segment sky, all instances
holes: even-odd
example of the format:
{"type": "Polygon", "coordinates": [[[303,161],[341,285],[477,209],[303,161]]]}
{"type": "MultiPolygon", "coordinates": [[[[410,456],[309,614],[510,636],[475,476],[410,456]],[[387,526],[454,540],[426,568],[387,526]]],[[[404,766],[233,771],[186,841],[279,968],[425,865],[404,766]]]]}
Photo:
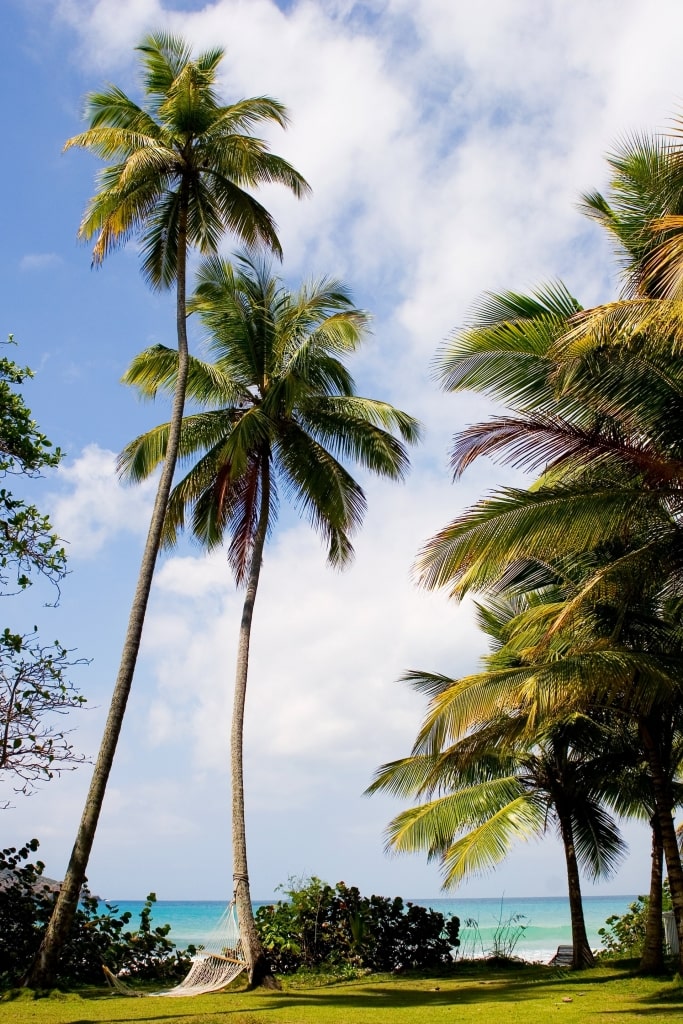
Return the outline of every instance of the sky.
{"type": "MultiPolygon", "coordinates": [[[[135,45],[151,30],[180,32],[197,48],[225,47],[218,86],[225,101],[269,93],[288,105],[292,125],[267,134],[271,147],[306,175],[314,195],[301,203],[273,186],[258,195],[276,218],[285,259],[278,271],[290,287],[322,274],[339,277],[374,318],[372,337],[350,364],[360,393],[389,401],[421,419],[425,435],[404,485],[362,479],[370,504],[352,568],[339,575],[328,568],[317,537],[284,508],[267,550],[255,616],[245,738],[247,821],[252,896],[266,900],[289,878],[313,875],[383,894],[426,899],[440,894],[439,867],[422,856],[387,857],[382,832],[400,803],[362,795],[379,764],[408,754],[425,706],[399,679],[410,668],[465,675],[486,650],[468,602],[458,606],[414,586],[410,567],[426,538],[491,489],[520,478],[482,459],[454,485],[447,469],[452,433],[491,412],[479,395],[441,393],[431,373],[435,354],[485,290],[526,290],[560,277],[585,306],[615,296],[615,262],[605,238],[576,208],[580,193],[607,185],[606,153],[626,134],[669,130],[681,104],[680,44],[683,10],[678,0],[524,0],[465,3],[460,0],[281,0],[1,0],[0,73],[4,131],[0,217],[1,331],[17,340],[16,360],[36,370],[24,396],[42,430],[67,453],[59,469],[32,483],[31,496],[47,511],[66,542],[70,568],[57,608],[43,589],[5,601],[5,622],[16,629],[33,623],[90,662],[71,673],[88,702],[68,723],[76,750],[94,757],[111,693],[152,499],[153,483],[130,489],[116,480],[115,455],[130,439],[168,417],[163,403],[145,405],[119,381],[132,357],[151,343],[174,344],[174,297],[145,288],[135,243],[111,255],[96,272],[76,233],[99,166],[93,156],[61,146],[82,129],[83,96],[111,81],[137,97],[135,45]]],[[[224,899],[230,892],[228,741],[233,669],[241,601],[221,551],[208,557],[187,542],[159,561],[133,690],[88,871],[92,889],[105,898],[224,899]]],[[[49,876],[62,876],[90,778],[87,764],[22,798],[0,789],[14,806],[0,813],[3,846],[38,836],[49,876]]],[[[469,879],[458,891],[464,896],[562,896],[566,887],[560,846],[551,836],[521,847],[492,875],[469,879]]],[[[648,887],[649,840],[645,830],[628,824],[629,856],[601,893],[638,893],[648,887]]]]}

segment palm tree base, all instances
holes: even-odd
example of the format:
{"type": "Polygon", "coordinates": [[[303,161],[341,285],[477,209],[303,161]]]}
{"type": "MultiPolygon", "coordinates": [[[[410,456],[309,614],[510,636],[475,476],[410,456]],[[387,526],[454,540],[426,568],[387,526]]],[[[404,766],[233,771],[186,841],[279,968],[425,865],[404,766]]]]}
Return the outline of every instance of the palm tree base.
{"type": "Polygon", "coordinates": [[[573,971],[589,969],[595,967],[595,959],[591,950],[588,946],[579,951],[578,956],[575,954],[571,968],[573,971]]]}
{"type": "Polygon", "coordinates": [[[281,985],[277,978],[272,974],[267,960],[265,956],[261,955],[257,959],[248,972],[248,979],[247,992],[260,987],[271,990],[281,990],[281,985]]]}

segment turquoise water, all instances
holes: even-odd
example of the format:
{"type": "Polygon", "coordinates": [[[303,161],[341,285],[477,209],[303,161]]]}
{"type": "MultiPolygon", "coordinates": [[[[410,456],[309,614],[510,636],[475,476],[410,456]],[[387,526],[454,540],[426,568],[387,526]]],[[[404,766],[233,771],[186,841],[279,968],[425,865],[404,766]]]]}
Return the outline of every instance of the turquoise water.
{"type": "MultiPolygon", "coordinates": [[[[455,914],[461,918],[461,953],[466,956],[482,955],[491,951],[496,942],[495,933],[499,932],[498,946],[504,946],[518,933],[521,923],[526,926],[514,946],[514,954],[532,960],[548,960],[555,952],[559,944],[571,944],[571,933],[568,900],[560,897],[545,898],[457,899],[413,900],[415,904],[431,908],[445,914],[455,914]],[[477,921],[477,926],[466,927],[467,920],[477,921]]],[[[178,947],[208,943],[225,909],[225,903],[218,901],[159,901],[154,907],[153,924],[172,924],[170,936],[178,947]]],[[[594,949],[600,946],[598,931],[610,915],[624,913],[635,896],[616,896],[588,897],[583,902],[589,941],[594,949]]],[[[113,901],[120,911],[129,910],[134,915],[130,925],[136,925],[143,901],[113,901]]],[[[255,908],[263,904],[255,902],[255,908]]]]}

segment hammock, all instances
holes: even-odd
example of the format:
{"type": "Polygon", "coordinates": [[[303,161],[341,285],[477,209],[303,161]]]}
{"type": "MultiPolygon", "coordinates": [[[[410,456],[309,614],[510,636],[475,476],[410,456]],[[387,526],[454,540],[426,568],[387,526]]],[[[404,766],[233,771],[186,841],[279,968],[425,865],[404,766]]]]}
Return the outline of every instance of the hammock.
{"type": "Polygon", "coordinates": [[[203,949],[193,957],[192,965],[186,977],[177,985],[170,989],[152,993],[140,993],[129,987],[107,968],[103,966],[103,971],[108,982],[119,994],[133,996],[141,995],[178,997],[199,995],[220,990],[225,987],[239,975],[247,967],[241,944],[235,904],[234,899],[223,914],[203,949]]]}

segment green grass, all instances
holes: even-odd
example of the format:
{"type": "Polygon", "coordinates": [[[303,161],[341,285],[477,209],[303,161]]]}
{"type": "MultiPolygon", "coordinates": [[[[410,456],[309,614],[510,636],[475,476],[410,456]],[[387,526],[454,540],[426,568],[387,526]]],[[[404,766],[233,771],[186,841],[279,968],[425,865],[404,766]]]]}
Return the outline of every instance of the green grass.
{"type": "Polygon", "coordinates": [[[126,1024],[136,1021],[167,1024],[475,1024],[526,1024],[557,1021],[566,1024],[625,1024],[632,1021],[683,1021],[683,988],[667,979],[639,979],[620,967],[603,967],[577,974],[539,967],[520,969],[485,969],[464,965],[448,977],[416,978],[376,975],[359,980],[299,988],[293,980],[285,980],[283,992],[255,992],[233,991],[221,994],[175,999],[127,998],[92,990],[74,994],[57,993],[36,1000],[31,992],[7,992],[0,1002],[0,1024],[92,1024],[99,1021],[126,1024]]]}

